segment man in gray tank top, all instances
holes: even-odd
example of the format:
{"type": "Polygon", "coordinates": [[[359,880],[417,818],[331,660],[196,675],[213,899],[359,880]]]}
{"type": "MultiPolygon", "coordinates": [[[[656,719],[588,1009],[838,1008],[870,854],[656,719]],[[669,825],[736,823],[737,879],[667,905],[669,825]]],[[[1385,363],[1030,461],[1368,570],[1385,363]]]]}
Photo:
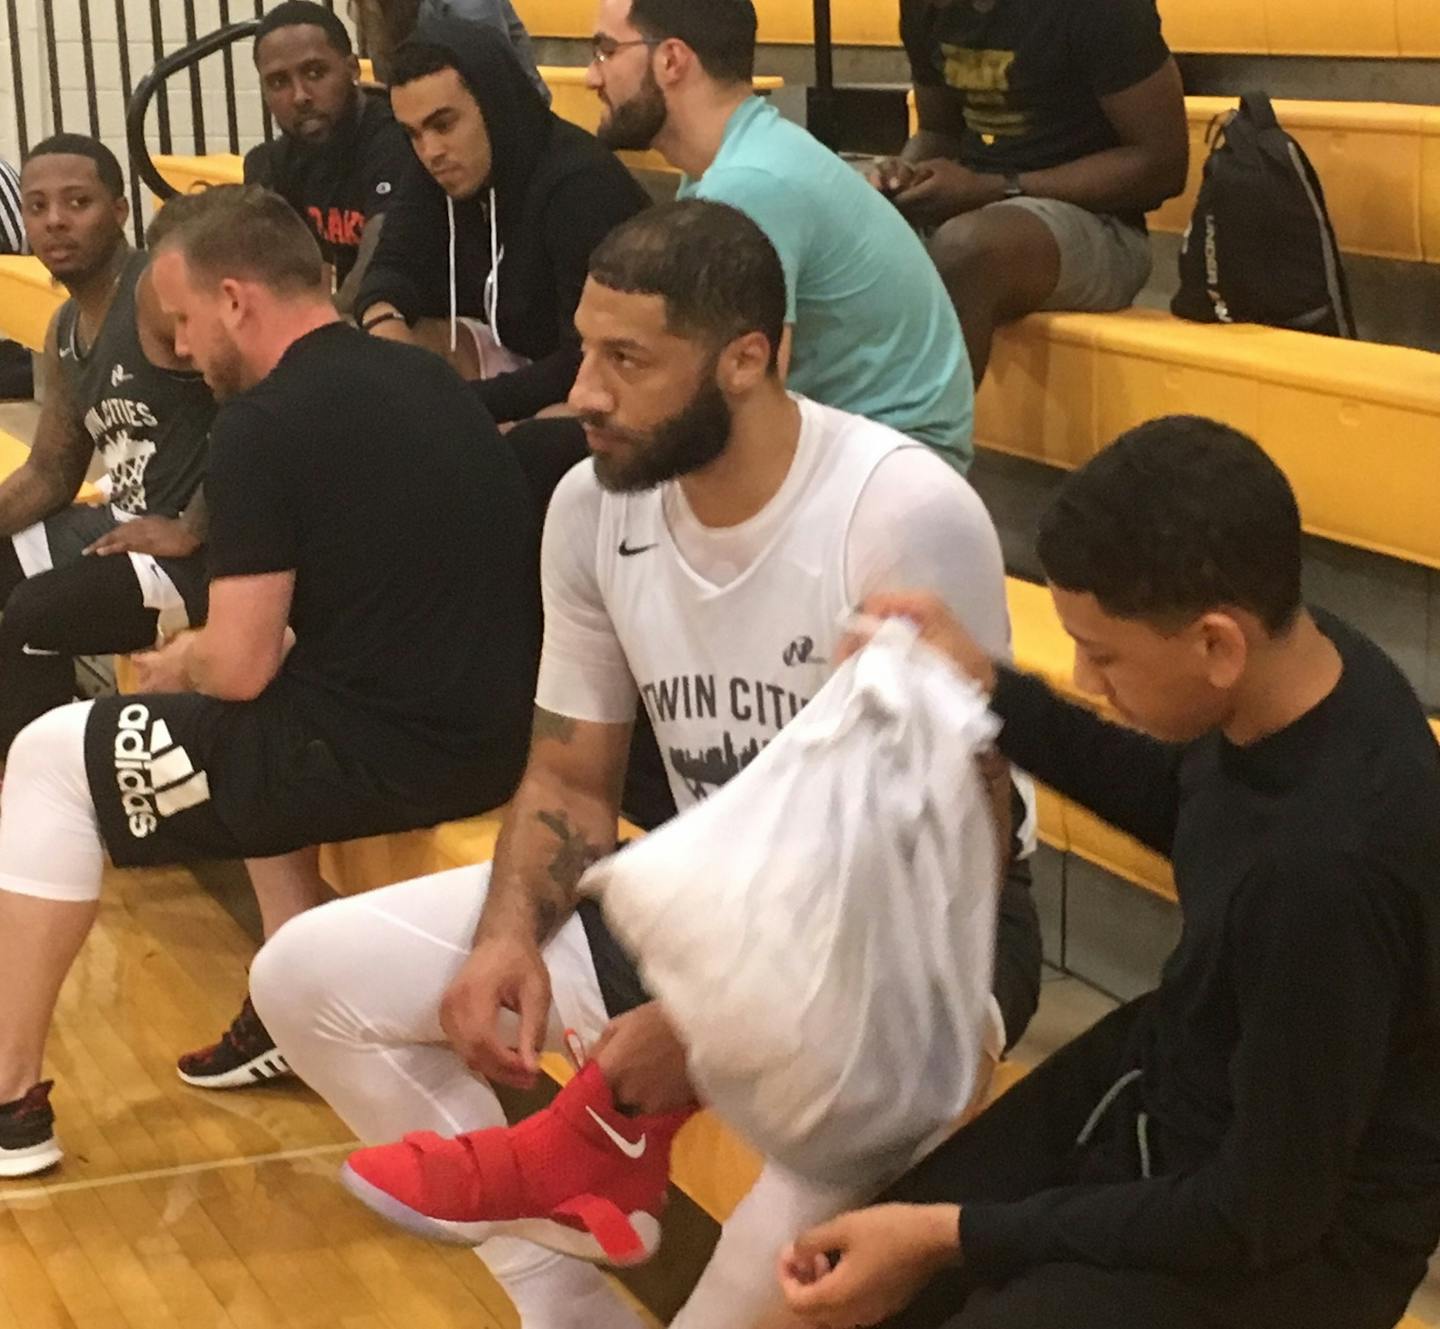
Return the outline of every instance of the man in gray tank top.
{"type": "Polygon", "coordinates": [[[119,163],[101,143],[78,135],[58,135],[35,146],[20,176],[24,219],[31,248],[71,296],[51,323],[44,352],[45,400],[31,455],[0,487],[0,760],[26,723],[74,696],[73,656],[137,651],[203,617],[205,601],[201,488],[215,403],[202,378],[175,354],[172,333],[149,286],[145,259],[124,238],[128,211],[119,163]],[[105,466],[105,504],[74,501],[97,451],[105,466]]]}

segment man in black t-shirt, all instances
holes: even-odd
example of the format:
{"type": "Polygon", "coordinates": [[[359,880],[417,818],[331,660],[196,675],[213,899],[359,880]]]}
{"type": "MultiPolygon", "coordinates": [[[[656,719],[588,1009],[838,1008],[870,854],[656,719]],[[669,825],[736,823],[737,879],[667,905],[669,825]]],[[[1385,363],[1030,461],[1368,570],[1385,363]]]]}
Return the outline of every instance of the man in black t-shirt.
{"type": "Polygon", "coordinates": [[[955,300],[977,382],[984,377],[995,327],[1038,309],[1110,310],[1129,306],[1150,275],[1150,253],[1143,215],[1186,187],[1188,136],[1180,76],[1162,36],[1155,0],[900,0],[901,29],[914,80],[920,128],[899,158],[880,162],[871,178],[915,224],[935,229],[931,251],[955,300]]]}
{"type": "Polygon", "coordinates": [[[262,18],[255,39],[254,58],[266,107],[282,133],[276,141],[257,146],[244,159],[245,182],[262,184],[280,193],[314,230],[327,263],[331,266],[341,309],[346,310],[363,271],[360,255],[374,252],[383,214],[414,169],[413,154],[383,95],[369,95],[358,86],[359,68],[346,27],[335,14],[311,0],[286,0],[262,18]]]}
{"type": "MultiPolygon", "coordinates": [[[[341,323],[329,301],[315,240],[279,197],[255,186],[227,186],[171,200],[151,271],[162,306],[176,318],[178,348],[194,360],[222,404],[213,428],[209,482],[211,587],[207,625],[138,660],[142,693],[56,709],[29,726],[15,742],[0,804],[0,1105],[37,1094],[44,1040],[61,979],[95,916],[103,852],[119,867],[246,857],[267,933],[330,893],[318,874],[317,844],[422,827],[491,809],[509,799],[524,765],[539,646],[538,530],[525,480],[511,451],[460,380],[436,356],[371,338],[341,323]]],[[[286,1069],[248,1006],[222,1043],[181,1061],[182,1079],[224,1089],[268,1078],[286,1069]]],[[[59,1161],[43,1101],[25,1116],[37,1138],[8,1143],[0,1120],[0,1176],[59,1161]]]]}

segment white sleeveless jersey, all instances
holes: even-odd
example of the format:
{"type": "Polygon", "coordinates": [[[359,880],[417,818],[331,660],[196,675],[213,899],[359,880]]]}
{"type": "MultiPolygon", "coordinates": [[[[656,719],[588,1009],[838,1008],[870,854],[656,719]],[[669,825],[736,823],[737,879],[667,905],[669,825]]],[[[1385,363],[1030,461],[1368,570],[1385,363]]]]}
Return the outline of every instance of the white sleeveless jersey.
{"type": "Polygon", "coordinates": [[[682,809],[721,786],[744,768],[825,683],[851,602],[846,567],[847,540],[856,506],[878,465],[898,449],[917,446],[896,432],[804,401],[805,429],[820,429],[822,453],[765,549],[725,587],[709,583],[688,564],[667,525],[663,489],[637,495],[603,494],[595,553],[598,589],[640,696],[652,720],[676,802],[682,809]]]}

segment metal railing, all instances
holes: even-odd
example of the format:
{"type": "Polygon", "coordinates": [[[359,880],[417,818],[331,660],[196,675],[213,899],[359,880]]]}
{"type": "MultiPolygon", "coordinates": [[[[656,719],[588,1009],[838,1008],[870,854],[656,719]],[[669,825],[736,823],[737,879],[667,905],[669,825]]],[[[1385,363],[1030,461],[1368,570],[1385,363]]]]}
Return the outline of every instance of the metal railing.
{"type": "MultiPolygon", "coordinates": [[[[240,151],[238,112],[236,102],[231,48],[237,42],[252,36],[260,24],[257,18],[228,25],[202,38],[190,40],[184,48],[161,59],[137,86],[126,109],[126,139],[132,168],[159,199],[167,199],[177,192],[156,167],[144,132],[151,102],[165,99],[167,80],[181,72],[189,72],[192,100],[192,120],[196,155],[206,155],[208,148],[205,132],[198,66],[203,59],[222,52],[227,68],[228,145],[232,154],[240,151]]],[[[161,154],[172,151],[166,113],[161,111],[161,154]]],[[[262,115],[267,142],[273,133],[268,112],[262,115]]]]}

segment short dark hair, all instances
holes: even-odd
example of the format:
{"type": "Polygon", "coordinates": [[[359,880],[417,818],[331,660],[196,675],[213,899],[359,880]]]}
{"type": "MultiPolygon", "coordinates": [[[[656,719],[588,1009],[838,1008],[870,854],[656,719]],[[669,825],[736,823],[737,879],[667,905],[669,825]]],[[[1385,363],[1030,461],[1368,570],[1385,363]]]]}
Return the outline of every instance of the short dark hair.
{"type": "Polygon", "coordinates": [[[119,162],[112,151],[96,138],[73,133],[58,133],[36,144],[23,159],[22,168],[38,157],[50,155],[73,155],[87,157],[94,163],[100,182],[113,199],[125,195],[124,176],[119,162]]]}
{"type": "Polygon", "coordinates": [[[190,268],[217,282],[226,276],[253,279],[276,291],[288,294],[324,290],[323,260],[313,232],[282,197],[259,185],[246,185],[220,185],[170,199],[158,213],[146,236],[151,250],[170,247],[180,250],[190,268]]]}
{"type": "Polygon", "coordinates": [[[749,83],[753,79],[758,23],[753,0],[632,0],[630,22],[649,37],[662,40],[677,39],[692,48],[708,75],[721,81],[749,83]]]}
{"type": "Polygon", "coordinates": [[[478,95],[454,53],[446,47],[437,43],[408,38],[396,48],[390,62],[389,87],[400,87],[448,69],[454,69],[478,103],[478,95]]]}
{"type": "Polygon", "coordinates": [[[254,50],[257,60],[260,42],[279,28],[294,26],[314,26],[323,30],[331,46],[341,55],[347,57],[353,54],[353,46],[350,34],[343,21],[332,11],[312,0],[285,0],[267,13],[261,19],[255,32],[254,50]]]}
{"type": "Polygon", "coordinates": [[[1293,624],[1301,606],[1301,521],[1296,499],[1286,477],[1255,441],[1229,426],[1196,416],[1173,416],[1152,421],[1130,431],[1068,478],[1039,525],[1039,558],[1049,581],[1068,591],[1093,594],[1103,609],[1114,616],[1179,626],[1204,613],[1227,606],[1255,613],[1271,634],[1280,634],[1293,624]]]}
{"type": "Polygon", "coordinates": [[[744,213],[725,204],[690,199],[647,209],[616,228],[592,253],[588,275],[607,289],[660,296],[666,301],[667,326],[679,335],[704,339],[720,347],[742,335],[758,330],[771,341],[773,369],[777,362],[787,314],[786,279],[779,255],[762,229],[744,213]]]}

